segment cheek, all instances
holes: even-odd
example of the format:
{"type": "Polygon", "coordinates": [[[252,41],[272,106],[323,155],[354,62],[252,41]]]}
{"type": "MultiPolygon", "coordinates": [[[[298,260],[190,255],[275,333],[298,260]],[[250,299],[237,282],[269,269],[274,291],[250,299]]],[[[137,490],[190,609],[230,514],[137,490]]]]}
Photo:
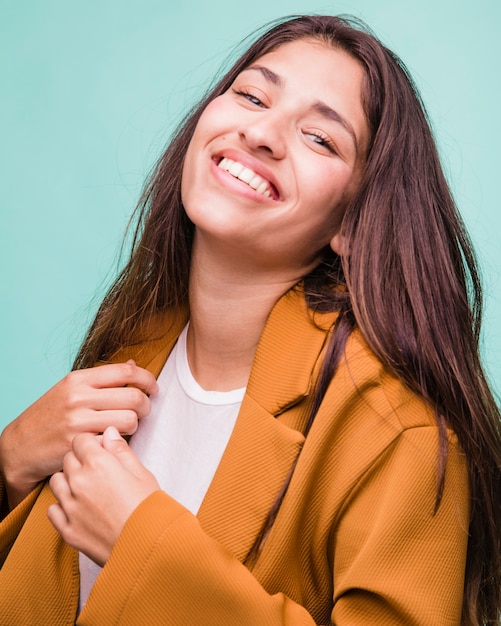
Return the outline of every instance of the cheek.
{"type": "Polygon", "coordinates": [[[185,156],[182,169],[181,184],[181,200],[184,206],[186,206],[187,199],[187,195],[189,191],[192,187],[193,181],[193,174],[195,170],[195,166],[193,162],[193,156],[194,152],[193,147],[193,138],[192,138],[185,156]]]}
{"type": "Polygon", "coordinates": [[[225,102],[223,96],[220,96],[207,105],[200,118],[196,127],[192,140],[192,142],[202,142],[213,137],[218,135],[224,131],[223,125],[228,118],[228,107],[225,102]]]}
{"type": "Polygon", "coordinates": [[[221,101],[221,96],[212,101],[205,109],[198,122],[192,137],[184,160],[183,173],[183,186],[189,182],[184,183],[184,179],[192,176],[196,168],[195,162],[208,142],[215,137],[223,133],[224,129],[222,128],[221,123],[225,118],[224,105],[221,101]]]}
{"type": "Polygon", "coordinates": [[[307,171],[303,172],[302,177],[303,183],[302,187],[306,190],[306,196],[312,198],[312,205],[315,205],[319,211],[324,207],[334,207],[345,199],[352,185],[353,177],[353,170],[340,160],[336,160],[333,164],[328,162],[325,165],[317,163],[307,171]]]}
{"type": "Polygon", "coordinates": [[[339,161],[333,165],[318,166],[310,170],[303,179],[306,190],[305,198],[312,198],[311,202],[306,202],[306,209],[310,216],[311,228],[316,232],[320,232],[321,236],[325,236],[330,240],[331,236],[339,229],[353,182],[353,171],[344,163],[339,161]]]}

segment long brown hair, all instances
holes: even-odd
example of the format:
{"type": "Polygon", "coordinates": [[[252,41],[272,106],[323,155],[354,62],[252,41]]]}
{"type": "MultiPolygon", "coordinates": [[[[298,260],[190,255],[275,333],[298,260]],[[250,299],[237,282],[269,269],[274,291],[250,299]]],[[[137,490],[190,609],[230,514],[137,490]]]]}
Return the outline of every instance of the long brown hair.
{"type": "MultiPolygon", "coordinates": [[[[121,347],[140,340],[140,331],[157,312],[187,306],[189,270],[194,228],[182,206],[180,189],[183,159],[201,113],[210,101],[227,90],[241,71],[256,59],[286,42],[312,36],[351,54],[365,69],[363,104],[371,134],[364,176],[357,193],[346,210],[342,227],[351,252],[342,258],[327,250],[320,265],[303,282],[309,306],[314,310],[339,310],[339,314],[317,387],[313,409],[306,427],[306,435],[327,387],[334,374],[348,336],[355,324],[385,366],[434,407],[440,434],[439,481],[436,506],[440,505],[447,455],[446,426],[455,430],[468,460],[471,492],[471,514],[462,623],[467,626],[498,622],[501,602],[501,449],[500,414],[486,380],[479,358],[482,295],[473,251],[443,173],[424,106],[402,62],[362,25],[352,19],[327,16],[298,16],[279,22],[257,39],[182,123],[149,179],[137,209],[137,222],[129,260],[106,296],[75,360],[74,368],[90,367],[99,359],[108,359],[121,347]]],[[[273,523],[288,485],[288,478],[248,559],[255,558],[273,523]]]]}

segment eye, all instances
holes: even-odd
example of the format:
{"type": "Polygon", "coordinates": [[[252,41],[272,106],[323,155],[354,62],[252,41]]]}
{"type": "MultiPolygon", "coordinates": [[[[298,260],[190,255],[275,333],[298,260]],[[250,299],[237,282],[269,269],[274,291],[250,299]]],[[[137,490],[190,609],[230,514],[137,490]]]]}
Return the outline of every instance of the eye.
{"type": "Polygon", "coordinates": [[[327,149],[327,150],[333,154],[338,154],[333,143],[328,136],[324,134],[319,131],[304,131],[305,137],[309,138],[316,144],[327,149]]]}
{"type": "Polygon", "coordinates": [[[265,106],[262,101],[250,92],[245,90],[234,90],[235,94],[244,98],[253,104],[259,107],[264,108],[265,108],[265,106]]]}

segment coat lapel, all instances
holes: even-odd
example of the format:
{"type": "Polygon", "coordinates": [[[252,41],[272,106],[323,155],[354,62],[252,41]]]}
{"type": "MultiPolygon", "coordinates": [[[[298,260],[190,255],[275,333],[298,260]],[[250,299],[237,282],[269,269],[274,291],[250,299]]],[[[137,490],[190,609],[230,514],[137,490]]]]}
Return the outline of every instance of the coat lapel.
{"type": "MultiPolygon", "coordinates": [[[[310,405],[311,394],[317,376],[328,334],[334,320],[334,314],[313,315],[307,308],[302,290],[297,288],[290,291],[280,299],[271,312],[258,345],[248,385],[234,429],[210,487],[203,501],[197,516],[201,525],[209,535],[224,545],[240,560],[245,559],[257,536],[276,497],[301,449],[304,439],[302,430],[310,405]]],[[[186,310],[175,317],[160,317],[152,327],[151,339],[141,346],[133,346],[120,352],[113,360],[118,361],[134,358],[139,365],[147,368],[158,376],[177,338],[189,318],[186,310]]]]}
{"type": "Polygon", "coordinates": [[[256,538],[304,442],[301,430],[310,405],[311,393],[328,333],[325,331],[332,325],[333,315],[322,315],[315,323],[306,308],[303,295],[294,290],[281,298],[271,313],[258,346],[247,390],[230,440],[198,514],[199,521],[206,532],[227,547],[240,561],[246,557],[256,538]]]}
{"type": "MultiPolygon", "coordinates": [[[[213,481],[199,511],[199,521],[207,533],[227,547],[242,561],[251,548],[304,440],[300,431],[307,413],[312,385],[318,371],[320,357],[332,322],[332,315],[320,316],[314,323],[306,310],[303,296],[294,290],[282,297],[271,313],[260,340],[248,386],[234,430],[213,481]]],[[[13,546],[11,556],[1,569],[2,580],[11,579],[16,585],[17,575],[7,576],[11,563],[36,573],[37,580],[30,581],[25,590],[26,614],[32,609],[37,611],[37,623],[73,624],[78,598],[78,553],[65,545],[47,520],[46,509],[54,500],[49,488],[45,484],[32,513],[20,533],[26,538],[13,546]],[[44,557],[36,568],[31,568],[32,558],[38,558],[40,546],[44,546],[44,557]]],[[[162,317],[145,343],[121,351],[112,360],[116,362],[134,358],[138,364],[158,375],[187,319],[187,310],[174,317],[162,317]]],[[[19,599],[19,593],[14,589],[7,597],[19,599]]]]}

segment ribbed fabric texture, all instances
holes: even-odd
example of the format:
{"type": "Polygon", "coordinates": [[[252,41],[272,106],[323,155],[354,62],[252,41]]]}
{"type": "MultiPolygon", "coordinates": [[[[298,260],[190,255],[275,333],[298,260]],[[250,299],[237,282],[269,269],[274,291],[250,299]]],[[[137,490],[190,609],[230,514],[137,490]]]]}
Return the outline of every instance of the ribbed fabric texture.
{"type": "MultiPolygon", "coordinates": [[[[387,374],[356,332],[350,337],[345,357],[328,391],[306,441],[298,429],[304,420],[332,316],[321,317],[319,327],[312,323],[299,293],[291,293],[276,304],[265,328],[239,416],[216,474],[196,517],[162,491],[151,495],[131,515],[79,618],[79,626],[129,626],[165,624],[285,626],[332,624],[339,626],[459,626],[469,514],[468,478],[464,456],[451,432],[444,498],[437,514],[433,514],[436,489],[438,434],[432,413],[424,403],[387,374]],[[252,572],[242,565],[291,466],[300,452],[299,462],[272,531],[252,572]]],[[[78,592],[76,553],[64,545],[47,520],[46,511],[51,498],[47,486],[36,500],[20,505],[31,511],[21,531],[13,513],[0,526],[0,542],[20,532],[0,573],[0,625],[68,624],[75,614],[78,592]]],[[[142,347],[138,362],[158,373],[181,327],[176,326],[164,337],[142,347]]]]}

